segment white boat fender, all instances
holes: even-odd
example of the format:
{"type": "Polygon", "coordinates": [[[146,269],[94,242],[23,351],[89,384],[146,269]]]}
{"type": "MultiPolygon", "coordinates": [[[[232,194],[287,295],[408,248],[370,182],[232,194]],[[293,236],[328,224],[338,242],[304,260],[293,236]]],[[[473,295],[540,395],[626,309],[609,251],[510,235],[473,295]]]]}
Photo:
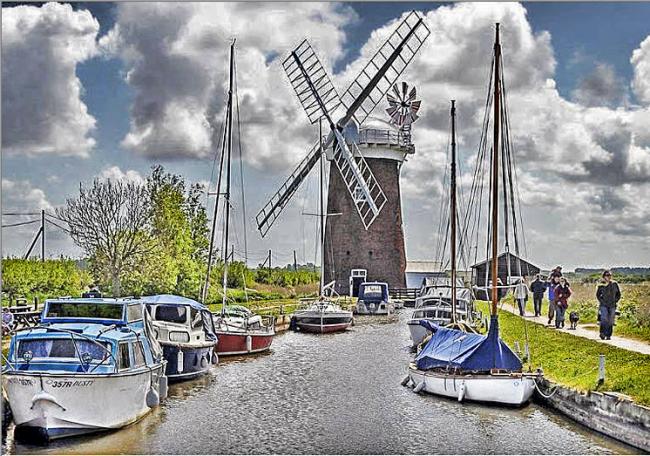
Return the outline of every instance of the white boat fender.
{"type": "Polygon", "coordinates": [[[419,393],[424,387],[426,382],[422,381],[421,382],[417,384],[413,390],[415,393],[419,393]]]}
{"type": "Polygon", "coordinates": [[[158,393],[153,387],[148,390],[146,397],[146,403],[147,407],[152,408],[157,407],[160,403],[160,397],[158,393]]]}
{"type": "Polygon", "coordinates": [[[163,375],[159,378],[158,383],[158,390],[160,398],[161,401],[167,398],[168,394],[168,381],[167,376],[163,375]]]}
{"type": "Polygon", "coordinates": [[[202,368],[203,368],[207,367],[208,363],[208,356],[210,355],[203,355],[202,354],[200,363],[202,368]]]}
{"type": "Polygon", "coordinates": [[[213,350],[211,360],[213,365],[217,365],[218,363],[218,355],[216,351],[217,350],[213,350]]]}
{"type": "Polygon", "coordinates": [[[401,380],[401,385],[406,387],[407,386],[408,386],[411,381],[411,379],[410,375],[406,375],[402,381],[401,380]]]}
{"type": "Polygon", "coordinates": [[[462,402],[464,399],[466,391],[466,385],[464,381],[463,381],[459,389],[458,396],[458,402],[462,402]]]}
{"type": "Polygon", "coordinates": [[[251,335],[247,335],[246,338],[246,348],[247,352],[251,352],[252,350],[252,337],[251,335]]]}

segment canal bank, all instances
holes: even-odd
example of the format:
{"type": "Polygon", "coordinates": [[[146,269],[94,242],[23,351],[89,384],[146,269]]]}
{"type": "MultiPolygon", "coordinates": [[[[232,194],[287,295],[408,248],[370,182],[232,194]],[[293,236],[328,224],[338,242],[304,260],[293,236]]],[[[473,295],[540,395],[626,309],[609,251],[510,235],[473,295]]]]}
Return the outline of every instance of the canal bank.
{"type": "Polygon", "coordinates": [[[495,408],[477,404],[464,404],[427,395],[418,395],[400,385],[411,357],[407,324],[408,308],[402,315],[388,319],[358,316],[355,327],[343,333],[323,336],[289,332],[277,335],[270,353],[249,357],[237,357],[224,361],[203,378],[171,386],[168,401],[138,423],[116,432],[55,442],[48,448],[13,442],[11,427],[3,450],[17,454],[96,454],[125,453],[129,454],[282,453],[381,453],[428,453],[589,454],[633,453],[637,450],[593,432],[553,411],[535,404],[519,409],[495,408]]]}

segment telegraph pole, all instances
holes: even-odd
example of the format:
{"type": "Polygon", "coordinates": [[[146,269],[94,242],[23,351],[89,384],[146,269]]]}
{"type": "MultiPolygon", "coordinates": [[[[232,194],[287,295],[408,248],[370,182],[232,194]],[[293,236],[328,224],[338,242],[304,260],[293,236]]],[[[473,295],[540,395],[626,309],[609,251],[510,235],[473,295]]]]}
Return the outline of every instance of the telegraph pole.
{"type": "Polygon", "coordinates": [[[297,265],[296,250],[293,250],[294,266],[294,271],[297,271],[297,265]]]}
{"type": "Polygon", "coordinates": [[[41,261],[44,262],[45,260],[45,210],[42,209],[41,212],[41,261]]]}

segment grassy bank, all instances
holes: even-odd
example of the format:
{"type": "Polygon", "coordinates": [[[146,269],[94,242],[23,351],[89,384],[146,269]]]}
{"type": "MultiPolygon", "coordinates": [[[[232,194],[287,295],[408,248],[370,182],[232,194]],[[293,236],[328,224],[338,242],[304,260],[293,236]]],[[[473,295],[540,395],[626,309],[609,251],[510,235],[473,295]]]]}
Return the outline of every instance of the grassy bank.
{"type": "MultiPolygon", "coordinates": [[[[524,369],[542,367],[547,379],[584,391],[613,391],[629,395],[639,403],[650,406],[650,356],[632,352],[544,327],[527,321],[517,316],[504,311],[499,314],[501,336],[512,348],[517,341],[523,350],[527,331],[531,357],[524,369]],[[603,384],[597,384],[599,354],[604,354],[606,358],[606,378],[603,384]]],[[[486,314],[489,312],[487,303],[481,302],[477,307],[486,314]]]]}
{"type": "MultiPolygon", "coordinates": [[[[616,324],[613,334],[650,342],[650,282],[642,283],[620,283],[622,297],[617,309],[620,313],[616,320],[616,324]]],[[[572,311],[578,311],[580,318],[579,324],[588,324],[589,328],[598,331],[597,315],[598,311],[598,304],[595,296],[597,284],[592,283],[571,283],[573,294],[569,300],[569,307],[566,314],[572,311]]],[[[547,315],[549,302],[545,299],[543,303],[542,315],[547,315]]],[[[531,298],[527,305],[527,312],[531,314],[534,310],[531,298]]]]}

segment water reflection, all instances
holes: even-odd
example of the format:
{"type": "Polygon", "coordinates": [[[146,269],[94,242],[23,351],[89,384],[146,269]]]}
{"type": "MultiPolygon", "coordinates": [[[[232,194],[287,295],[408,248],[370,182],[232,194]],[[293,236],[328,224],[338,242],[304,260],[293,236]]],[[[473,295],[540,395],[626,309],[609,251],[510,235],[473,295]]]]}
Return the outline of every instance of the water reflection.
{"type": "Polygon", "coordinates": [[[477,453],[627,453],[635,450],[593,433],[546,409],[533,405],[520,409],[493,408],[475,404],[460,404],[456,401],[427,395],[417,395],[400,384],[410,357],[408,332],[405,323],[406,309],[400,318],[360,317],[352,329],[342,334],[319,335],[286,333],[277,337],[269,354],[224,360],[206,376],[196,380],[170,386],[169,398],[164,405],[134,425],[116,432],[55,442],[47,448],[13,442],[10,431],[5,449],[15,453],[70,454],[151,453],[158,454],[181,453],[456,453],[468,454],[477,453]]]}

